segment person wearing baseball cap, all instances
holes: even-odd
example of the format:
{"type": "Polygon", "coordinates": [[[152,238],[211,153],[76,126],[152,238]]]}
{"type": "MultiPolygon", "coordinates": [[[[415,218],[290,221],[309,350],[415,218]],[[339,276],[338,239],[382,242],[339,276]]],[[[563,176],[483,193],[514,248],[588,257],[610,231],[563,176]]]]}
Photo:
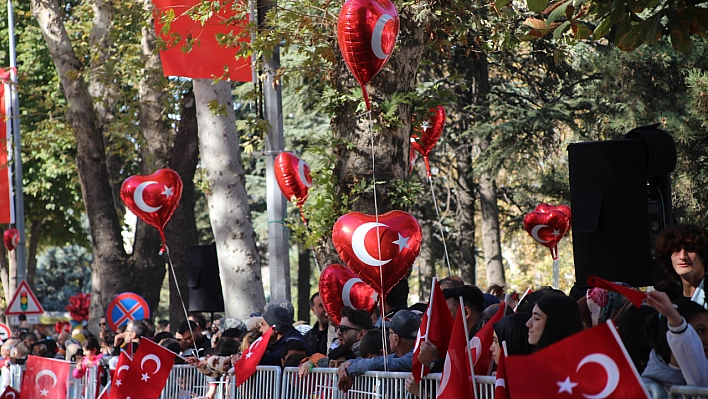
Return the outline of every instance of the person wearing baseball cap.
{"type": "Polygon", "coordinates": [[[293,327],[294,321],[288,310],[283,307],[275,306],[268,309],[264,314],[260,329],[263,335],[272,327],[273,327],[268,347],[258,365],[267,365],[282,366],[281,357],[282,359],[282,349],[287,341],[294,340],[301,341],[304,345],[308,356],[312,354],[311,349],[305,338],[293,327]]]}
{"type": "Polygon", "coordinates": [[[340,390],[347,391],[353,382],[352,378],[363,374],[367,371],[383,371],[385,362],[387,371],[397,371],[410,372],[412,369],[413,351],[421,321],[420,317],[415,312],[408,310],[399,310],[390,321],[385,323],[386,327],[386,332],[390,345],[391,352],[387,357],[382,356],[366,359],[359,359],[348,361],[341,365],[338,370],[338,374],[340,378],[340,390]]]}

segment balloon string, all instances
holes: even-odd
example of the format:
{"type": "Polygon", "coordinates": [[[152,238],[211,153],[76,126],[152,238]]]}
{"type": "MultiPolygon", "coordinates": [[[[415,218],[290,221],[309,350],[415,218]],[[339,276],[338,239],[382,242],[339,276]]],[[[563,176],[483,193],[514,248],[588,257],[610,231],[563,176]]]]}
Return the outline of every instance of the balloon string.
{"type": "Polygon", "coordinates": [[[163,246],[164,252],[160,251],[166,254],[170,270],[174,280],[179,299],[183,309],[187,322],[188,327],[191,335],[195,351],[195,357],[199,359],[199,351],[197,346],[194,332],[188,320],[189,319],[189,315],[187,310],[185,304],[179,285],[171,258],[170,254],[169,249],[163,240],[163,246]]]}
{"type": "Polygon", "coordinates": [[[430,185],[431,189],[431,193],[434,204],[434,206],[438,220],[440,231],[444,248],[445,257],[449,274],[451,277],[452,275],[451,266],[449,258],[443,226],[442,220],[439,209],[436,199],[433,182],[432,181],[432,177],[428,174],[428,178],[430,185]]]}
{"type": "Polygon", "coordinates": [[[376,188],[375,167],[375,152],[374,133],[372,115],[371,111],[368,112],[369,122],[369,129],[371,141],[372,167],[373,193],[375,213],[376,227],[377,241],[378,257],[380,276],[381,300],[380,305],[381,309],[382,329],[384,364],[384,371],[388,371],[387,366],[387,351],[385,325],[385,292],[383,281],[383,265],[381,261],[381,247],[380,242],[381,238],[380,234],[379,217],[376,188]]]}

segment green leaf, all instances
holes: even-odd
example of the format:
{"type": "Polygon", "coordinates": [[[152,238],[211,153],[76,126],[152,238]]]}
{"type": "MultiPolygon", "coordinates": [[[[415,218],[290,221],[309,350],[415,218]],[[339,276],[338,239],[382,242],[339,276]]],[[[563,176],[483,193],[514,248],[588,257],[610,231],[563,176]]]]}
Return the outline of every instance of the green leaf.
{"type": "Polygon", "coordinates": [[[586,39],[588,37],[592,34],[592,31],[584,24],[580,22],[573,22],[572,25],[573,30],[575,39],[578,40],[586,39]]]}
{"type": "Polygon", "coordinates": [[[572,0],[566,0],[560,5],[555,8],[550,14],[545,23],[548,27],[553,22],[563,17],[567,8],[571,1],[572,0]]]}
{"type": "Polygon", "coordinates": [[[510,3],[512,1],[510,0],[496,0],[495,4],[497,9],[500,9],[504,7],[510,3]]]}
{"type": "Polygon", "coordinates": [[[598,40],[603,37],[608,33],[609,29],[611,26],[611,18],[607,17],[609,18],[606,18],[598,25],[593,33],[593,38],[594,40],[598,40]]]}
{"type": "Polygon", "coordinates": [[[548,4],[548,0],[527,0],[527,3],[529,10],[540,14],[541,13],[545,10],[548,4]]]}
{"type": "Polygon", "coordinates": [[[667,11],[667,16],[669,20],[671,35],[671,41],[673,48],[680,52],[685,53],[689,51],[691,47],[691,35],[689,29],[691,23],[691,19],[675,11],[667,11]]]}
{"type": "Polygon", "coordinates": [[[569,27],[571,22],[569,21],[565,21],[554,31],[553,35],[554,39],[559,39],[569,27]]]}

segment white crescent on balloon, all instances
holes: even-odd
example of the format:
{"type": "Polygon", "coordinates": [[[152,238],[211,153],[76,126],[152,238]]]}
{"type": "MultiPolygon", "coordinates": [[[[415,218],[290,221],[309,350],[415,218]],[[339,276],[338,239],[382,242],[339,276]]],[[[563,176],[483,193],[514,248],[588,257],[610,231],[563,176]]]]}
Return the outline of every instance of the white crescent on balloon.
{"type": "Polygon", "coordinates": [[[49,376],[52,380],[53,381],[52,385],[50,389],[57,385],[57,377],[55,373],[49,370],[43,370],[36,374],[35,379],[35,384],[39,387],[38,383],[39,379],[43,376],[49,376]]]}
{"type": "Polygon", "coordinates": [[[160,370],[161,366],[161,362],[159,358],[155,355],[154,354],[150,354],[150,355],[145,356],[142,360],[140,365],[142,370],[144,371],[144,365],[147,361],[151,360],[155,362],[157,366],[155,370],[152,374],[154,375],[160,370]]]}
{"type": "Polygon", "coordinates": [[[352,250],[359,260],[367,265],[376,267],[384,265],[391,261],[391,259],[383,260],[378,259],[371,256],[365,247],[364,239],[367,233],[372,229],[378,227],[389,227],[386,225],[381,223],[371,222],[364,223],[356,229],[352,235],[352,250]]]}
{"type": "Polygon", "coordinates": [[[144,190],[147,186],[158,183],[154,181],[148,181],[140,184],[135,190],[133,197],[135,203],[138,208],[147,213],[152,213],[158,211],[163,206],[161,205],[157,207],[152,207],[146,204],[144,200],[143,193],[144,190]]]}
{"type": "Polygon", "coordinates": [[[122,371],[130,369],[128,365],[124,365],[118,368],[116,373],[116,377],[118,377],[122,371]]]}
{"type": "Polygon", "coordinates": [[[298,162],[298,172],[300,179],[304,186],[309,187],[307,188],[311,187],[311,183],[308,181],[304,168],[306,164],[303,159],[298,162]]]}
{"type": "Polygon", "coordinates": [[[537,241],[540,243],[545,243],[550,242],[547,240],[542,240],[538,235],[539,230],[542,228],[545,228],[550,226],[544,225],[543,224],[541,225],[534,226],[531,232],[532,237],[537,241]]]}
{"type": "Polygon", "coordinates": [[[354,285],[359,282],[364,282],[358,278],[352,278],[347,281],[343,286],[342,295],[343,304],[351,308],[356,309],[352,303],[350,295],[351,295],[351,290],[354,285]]]}
{"type": "Polygon", "coordinates": [[[588,399],[605,399],[613,393],[617,387],[619,382],[620,376],[619,370],[617,365],[609,356],[598,353],[594,353],[583,358],[578,365],[576,371],[577,373],[585,364],[592,363],[598,364],[603,367],[607,375],[607,382],[603,390],[596,394],[592,395],[582,393],[583,396],[588,399]]]}
{"type": "Polygon", "coordinates": [[[383,14],[378,19],[373,31],[372,36],[372,50],[375,56],[380,59],[384,60],[389,56],[384,51],[382,47],[382,36],[385,26],[388,21],[393,20],[392,16],[388,14],[383,14]]]}

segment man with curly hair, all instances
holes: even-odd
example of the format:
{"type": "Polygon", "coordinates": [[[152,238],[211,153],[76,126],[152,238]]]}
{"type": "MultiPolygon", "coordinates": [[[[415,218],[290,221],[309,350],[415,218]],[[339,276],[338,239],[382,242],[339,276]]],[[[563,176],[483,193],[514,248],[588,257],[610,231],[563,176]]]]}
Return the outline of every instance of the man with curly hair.
{"type": "Polygon", "coordinates": [[[684,296],[701,305],[707,307],[704,284],[706,272],[705,263],[708,259],[708,230],[699,226],[691,224],[680,224],[667,228],[661,235],[656,246],[656,257],[665,267],[669,277],[680,282],[682,287],[684,296]]]}

